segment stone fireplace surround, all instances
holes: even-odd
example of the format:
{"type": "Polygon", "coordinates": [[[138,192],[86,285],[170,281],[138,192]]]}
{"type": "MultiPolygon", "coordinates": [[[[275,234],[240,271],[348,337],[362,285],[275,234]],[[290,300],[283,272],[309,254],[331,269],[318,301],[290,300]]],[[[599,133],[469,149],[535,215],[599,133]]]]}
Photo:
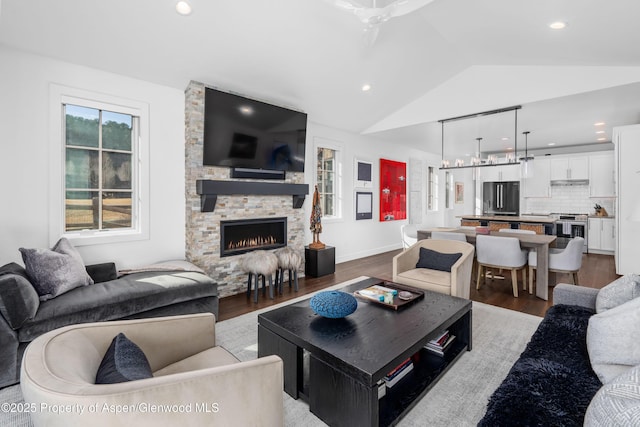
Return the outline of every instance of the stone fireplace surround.
{"type": "MultiPolygon", "coordinates": [[[[283,217],[287,217],[286,244],[296,250],[303,256],[306,220],[303,209],[293,207],[291,195],[218,195],[214,212],[201,212],[201,196],[197,193],[196,180],[215,180],[248,182],[252,180],[231,180],[229,168],[203,166],[204,100],[205,84],[191,81],[185,91],[185,186],[186,208],[186,259],[204,269],[209,276],[218,283],[219,296],[223,297],[246,292],[247,275],[240,270],[238,265],[242,255],[220,257],[220,221],[283,217]]],[[[304,183],[304,173],[287,173],[284,183],[299,184],[304,183]]],[[[303,266],[298,272],[303,275],[303,266]]]]}

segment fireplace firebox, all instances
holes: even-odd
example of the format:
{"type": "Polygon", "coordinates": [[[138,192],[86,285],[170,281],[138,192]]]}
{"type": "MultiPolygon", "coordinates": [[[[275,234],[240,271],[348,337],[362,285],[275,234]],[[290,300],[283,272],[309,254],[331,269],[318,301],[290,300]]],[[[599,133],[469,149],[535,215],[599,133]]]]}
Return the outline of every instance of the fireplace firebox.
{"type": "Polygon", "coordinates": [[[243,220],[220,221],[220,256],[223,257],[236,255],[260,249],[272,249],[287,246],[287,217],[277,217],[275,218],[263,218],[243,220]]]}

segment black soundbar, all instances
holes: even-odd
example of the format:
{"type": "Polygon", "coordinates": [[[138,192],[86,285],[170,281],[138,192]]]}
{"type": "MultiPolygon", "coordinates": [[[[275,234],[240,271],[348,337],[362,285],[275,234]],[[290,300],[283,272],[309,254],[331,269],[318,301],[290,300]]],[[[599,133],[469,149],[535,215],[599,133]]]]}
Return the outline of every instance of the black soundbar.
{"type": "Polygon", "coordinates": [[[231,168],[230,177],[233,178],[265,179],[268,180],[285,180],[286,171],[274,170],[257,169],[239,168],[231,168]]]}

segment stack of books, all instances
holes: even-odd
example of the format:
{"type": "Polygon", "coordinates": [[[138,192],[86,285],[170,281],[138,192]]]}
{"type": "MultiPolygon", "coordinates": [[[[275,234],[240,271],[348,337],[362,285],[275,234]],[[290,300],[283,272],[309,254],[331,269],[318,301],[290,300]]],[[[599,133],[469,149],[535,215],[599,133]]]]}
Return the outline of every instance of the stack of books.
{"type": "Polygon", "coordinates": [[[389,389],[395,385],[413,369],[413,364],[411,358],[408,358],[404,361],[385,376],[384,378],[386,385],[389,389]]]}
{"type": "Polygon", "coordinates": [[[444,356],[447,350],[455,339],[455,335],[450,334],[448,330],[445,330],[441,335],[434,339],[428,342],[424,347],[427,350],[432,353],[440,356],[444,356]]]}

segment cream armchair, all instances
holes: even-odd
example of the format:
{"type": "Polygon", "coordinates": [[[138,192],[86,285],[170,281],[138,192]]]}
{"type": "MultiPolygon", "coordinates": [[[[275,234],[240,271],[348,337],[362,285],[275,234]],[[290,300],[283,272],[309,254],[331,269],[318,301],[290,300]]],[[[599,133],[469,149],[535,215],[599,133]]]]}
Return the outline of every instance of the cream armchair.
{"type": "Polygon", "coordinates": [[[25,401],[35,411],[30,411],[34,426],[112,426],[116,425],[147,426],[170,426],[283,425],[283,362],[278,356],[269,356],[241,363],[223,348],[215,346],[215,318],[211,313],[180,316],[82,324],[60,328],[38,337],[26,349],[21,368],[21,386],[25,401]],[[95,376],[104,354],[113,339],[121,331],[144,351],[154,374],[153,378],[107,385],[94,385],[95,376]]]}
{"type": "Polygon", "coordinates": [[[399,283],[419,288],[438,292],[469,299],[474,250],[474,246],[463,241],[427,239],[421,240],[393,258],[393,281],[399,283]],[[421,268],[416,268],[420,253],[420,248],[425,248],[442,253],[463,253],[451,268],[451,272],[421,268]]]}

